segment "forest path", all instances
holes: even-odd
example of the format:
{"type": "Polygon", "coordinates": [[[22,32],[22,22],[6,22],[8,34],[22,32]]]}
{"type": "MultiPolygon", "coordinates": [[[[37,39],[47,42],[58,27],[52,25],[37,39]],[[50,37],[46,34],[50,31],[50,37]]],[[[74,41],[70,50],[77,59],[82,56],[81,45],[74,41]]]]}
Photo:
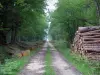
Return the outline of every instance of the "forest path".
{"type": "Polygon", "coordinates": [[[83,75],[81,73],[77,71],[74,67],[67,62],[64,58],[54,47],[51,43],[47,42],[48,43],[45,43],[43,47],[35,56],[31,57],[31,60],[29,62],[24,68],[18,75],[44,75],[45,71],[45,65],[46,67],[45,62],[45,57],[48,46],[49,46],[51,52],[52,60],[52,65],[49,65],[53,67],[56,74],[57,75],[83,75]]]}
{"type": "Polygon", "coordinates": [[[20,73],[20,74],[17,75],[43,75],[45,71],[45,56],[48,45],[46,42],[43,47],[35,56],[31,57],[31,60],[29,62],[20,73]]]}
{"type": "Polygon", "coordinates": [[[49,43],[50,51],[51,49],[52,60],[52,64],[54,69],[56,73],[56,75],[83,75],[78,71],[67,61],[66,60],[54,47],[51,43],[49,43]]]}

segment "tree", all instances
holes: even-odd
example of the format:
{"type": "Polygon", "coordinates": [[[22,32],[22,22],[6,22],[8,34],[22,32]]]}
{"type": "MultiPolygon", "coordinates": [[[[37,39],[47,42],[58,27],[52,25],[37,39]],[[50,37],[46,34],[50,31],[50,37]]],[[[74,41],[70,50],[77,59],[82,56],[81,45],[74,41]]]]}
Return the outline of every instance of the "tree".
{"type": "Polygon", "coordinates": [[[95,6],[96,4],[96,10],[97,8],[96,12],[97,11],[98,23],[99,26],[100,24],[100,0],[94,0],[95,6]]]}
{"type": "Polygon", "coordinates": [[[57,0],[59,1],[57,5],[57,9],[53,12],[52,11],[51,18],[51,24],[50,33],[54,40],[57,40],[62,39],[66,41],[68,41],[66,42],[70,45],[73,41],[73,40],[75,33],[79,26],[86,26],[97,25],[98,23],[98,21],[96,20],[98,20],[96,11],[96,7],[94,3],[94,1],[90,0],[57,0]],[[55,38],[56,37],[58,38],[55,38]]]}
{"type": "MultiPolygon", "coordinates": [[[[2,1],[2,0],[0,2],[0,28],[1,28],[0,32],[0,36],[2,41],[1,40],[1,44],[7,44],[7,40],[9,39],[7,37],[8,33],[10,37],[11,36],[10,40],[12,40],[8,43],[16,43],[17,40],[18,42],[17,37],[18,35],[19,37],[19,33],[24,34],[24,31],[27,30],[28,32],[26,33],[31,34],[33,35],[30,36],[38,37],[38,35],[40,39],[42,35],[46,34],[44,33],[44,29],[46,24],[45,17],[44,13],[45,1],[43,0],[34,0],[36,1],[30,0],[6,0],[2,1]],[[31,29],[31,32],[28,30],[31,29]],[[32,34],[34,33],[34,35],[32,34]],[[40,34],[41,36],[39,36],[40,34]]],[[[27,35],[22,35],[25,36],[27,35]]],[[[20,36],[22,36],[21,34],[20,36]]]]}
{"type": "MultiPolygon", "coordinates": [[[[4,55],[6,55],[7,51],[5,48],[4,50],[5,46],[6,46],[10,44],[16,44],[16,42],[25,41],[29,41],[36,40],[34,41],[43,40],[43,38],[45,34],[44,30],[46,27],[46,20],[44,11],[45,7],[46,3],[45,5],[45,0],[0,0],[0,44],[3,50],[0,50],[0,54],[1,58],[3,57],[4,60],[4,55]],[[1,54],[5,54],[3,55],[1,54]]],[[[0,60],[1,62],[1,59],[0,60]]]]}

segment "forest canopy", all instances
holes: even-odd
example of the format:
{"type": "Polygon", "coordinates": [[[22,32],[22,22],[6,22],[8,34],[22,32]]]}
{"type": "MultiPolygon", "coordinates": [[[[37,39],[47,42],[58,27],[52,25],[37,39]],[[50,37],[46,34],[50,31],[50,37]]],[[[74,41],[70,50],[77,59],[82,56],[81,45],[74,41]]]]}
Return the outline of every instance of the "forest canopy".
{"type": "Polygon", "coordinates": [[[50,35],[51,35],[53,40],[58,40],[62,39],[66,41],[67,41],[68,44],[71,44],[73,40],[74,36],[75,33],[79,26],[83,26],[81,27],[88,26],[92,26],[99,25],[100,23],[100,8],[99,4],[100,6],[100,1],[98,0],[58,0],[57,7],[56,5],[57,9],[55,11],[50,13],[52,15],[51,18],[51,22],[50,35]]]}
{"type": "Polygon", "coordinates": [[[32,0],[0,0],[0,38],[1,36],[0,44],[15,43],[17,41],[22,40],[26,41],[24,40],[36,40],[43,39],[43,38],[46,33],[45,34],[44,30],[46,27],[46,19],[44,11],[46,3],[45,4],[45,0],[34,0],[36,1],[32,0]]]}

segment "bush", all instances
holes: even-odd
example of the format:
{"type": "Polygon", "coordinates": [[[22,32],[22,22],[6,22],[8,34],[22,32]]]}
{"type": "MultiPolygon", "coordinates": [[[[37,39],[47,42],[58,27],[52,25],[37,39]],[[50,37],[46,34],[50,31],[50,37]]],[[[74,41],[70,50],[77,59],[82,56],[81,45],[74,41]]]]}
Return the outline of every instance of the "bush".
{"type": "Polygon", "coordinates": [[[36,50],[31,52],[30,56],[26,56],[21,58],[17,58],[7,59],[5,60],[5,64],[0,65],[0,75],[17,75],[19,72],[28,61],[31,56],[35,54],[38,50],[39,50],[41,49],[36,49],[36,50]]]}
{"type": "Polygon", "coordinates": [[[23,67],[22,66],[22,64],[23,66],[26,60],[25,59],[27,58],[24,57],[20,59],[15,58],[17,59],[6,59],[5,64],[1,65],[0,64],[0,69],[1,73],[0,71],[1,74],[0,75],[16,75],[16,74],[20,69],[19,68],[23,67]],[[22,67],[20,67],[20,66],[21,66],[22,67]]]}
{"type": "Polygon", "coordinates": [[[55,41],[54,45],[57,47],[62,48],[67,48],[68,46],[67,42],[64,40],[58,40],[60,41],[56,40],[55,41]]]}

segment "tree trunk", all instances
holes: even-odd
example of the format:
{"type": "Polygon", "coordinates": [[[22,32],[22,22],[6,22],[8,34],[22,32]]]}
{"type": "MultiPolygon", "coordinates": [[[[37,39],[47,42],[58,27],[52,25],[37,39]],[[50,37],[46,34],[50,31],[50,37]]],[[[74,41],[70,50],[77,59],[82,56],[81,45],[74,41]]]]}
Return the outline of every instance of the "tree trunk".
{"type": "Polygon", "coordinates": [[[16,29],[13,25],[12,27],[11,38],[11,42],[13,45],[16,41],[17,29],[17,27],[16,29]]]}
{"type": "Polygon", "coordinates": [[[0,44],[2,45],[6,45],[6,36],[2,30],[0,33],[0,44]]]}
{"type": "Polygon", "coordinates": [[[97,11],[98,23],[100,26],[100,0],[94,0],[94,3],[95,1],[97,11]]]}

